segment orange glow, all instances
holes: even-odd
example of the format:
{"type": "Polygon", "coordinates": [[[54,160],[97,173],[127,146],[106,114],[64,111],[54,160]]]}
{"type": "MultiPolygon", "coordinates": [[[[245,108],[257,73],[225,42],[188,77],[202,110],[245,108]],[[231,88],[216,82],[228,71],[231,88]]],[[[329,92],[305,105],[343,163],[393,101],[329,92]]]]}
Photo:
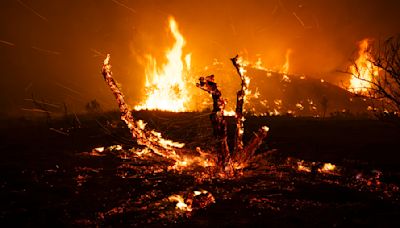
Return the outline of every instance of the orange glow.
{"type": "Polygon", "coordinates": [[[172,48],[166,52],[167,63],[160,68],[157,63],[156,59],[150,55],[147,56],[148,60],[148,64],[146,67],[146,100],[134,108],[137,110],[145,109],[152,110],[158,110],[178,112],[186,111],[186,106],[189,100],[189,95],[185,81],[185,73],[187,73],[190,68],[191,57],[190,53],[183,57],[183,52],[182,50],[186,43],[184,38],[178,29],[178,25],[173,17],[169,17],[169,28],[175,40],[175,42],[172,48]]]}
{"type": "Polygon", "coordinates": [[[176,208],[183,211],[190,211],[188,212],[192,211],[192,210],[191,206],[188,206],[185,202],[182,196],[180,195],[173,195],[168,198],[171,202],[177,202],[176,204],[176,208]]]}
{"type": "Polygon", "coordinates": [[[292,52],[292,50],[291,49],[287,49],[285,56],[285,62],[280,71],[280,73],[285,74],[283,75],[287,75],[289,72],[289,65],[290,67],[289,60],[290,56],[292,52]]]}
{"type": "MultiPolygon", "coordinates": [[[[144,151],[132,151],[136,156],[141,157],[145,155],[148,156],[155,154],[175,161],[175,165],[170,168],[179,171],[190,166],[202,166],[204,167],[215,166],[216,162],[216,155],[211,153],[203,152],[200,148],[196,148],[196,151],[200,156],[184,156],[177,152],[185,153],[184,144],[163,138],[161,133],[151,130],[146,129],[146,123],[141,120],[135,120],[127,104],[125,103],[123,95],[112,76],[110,61],[110,55],[107,55],[107,57],[104,61],[103,66],[102,73],[106,82],[109,86],[116,98],[122,115],[121,118],[127,125],[133,137],[136,138],[137,143],[146,147],[144,151]],[[153,153],[148,153],[148,148],[153,153]]],[[[122,146],[116,146],[111,148],[114,150],[121,150],[122,146]]],[[[98,148],[92,151],[101,152],[105,150],[104,148],[98,148]]]]}
{"type": "MultiPolygon", "coordinates": [[[[199,167],[216,167],[218,159],[217,154],[203,151],[198,147],[196,149],[197,156],[193,153],[187,154],[188,150],[184,148],[185,144],[166,139],[162,137],[161,133],[148,129],[144,120],[135,120],[131,110],[124,100],[124,96],[113,77],[110,62],[110,55],[107,55],[102,68],[102,72],[104,79],[114,95],[118,103],[121,114],[121,118],[128,127],[132,135],[136,140],[139,145],[145,146],[144,150],[131,150],[132,154],[137,157],[150,157],[154,154],[174,161],[174,165],[169,166],[168,170],[182,171],[188,169],[199,167]]],[[[244,150],[246,153],[243,152],[243,145],[239,150],[241,157],[237,158],[241,164],[234,169],[241,169],[248,165],[248,160],[251,159],[261,140],[265,138],[269,129],[268,127],[262,127],[244,150]]],[[[246,74],[245,65],[237,56],[231,59],[235,66],[238,72],[242,82],[242,87],[240,92],[238,92],[238,100],[243,100],[241,107],[246,100],[246,96],[249,92],[248,87],[250,79],[246,74]]],[[[237,111],[236,114],[238,134],[236,138],[241,138],[244,132],[244,125],[243,127],[244,117],[242,111],[237,111]]],[[[217,172],[223,175],[225,171],[230,170],[230,165],[226,165],[225,170],[221,169],[217,172]]],[[[122,150],[122,146],[118,145],[109,148],[108,150],[122,150]]],[[[173,197],[174,200],[178,200],[181,206],[184,208],[184,206],[177,197],[173,197]]],[[[127,159],[127,154],[122,155],[122,159],[127,159]]],[[[104,148],[99,148],[95,151],[104,151],[104,148]]],[[[232,160],[228,160],[228,164],[232,164],[232,160]]],[[[204,176],[197,179],[207,178],[208,177],[204,176]]],[[[229,172],[229,175],[233,175],[233,172],[229,172]]],[[[237,144],[243,144],[242,142],[237,144]]]]}
{"type": "Polygon", "coordinates": [[[259,57],[258,57],[256,62],[252,65],[253,68],[266,71],[271,71],[265,67],[264,66],[262,59],[259,57]]]}
{"type": "Polygon", "coordinates": [[[350,66],[350,72],[352,76],[350,80],[350,84],[349,91],[355,93],[362,94],[366,94],[369,90],[371,86],[371,82],[378,76],[378,68],[374,66],[372,62],[374,58],[370,54],[369,49],[370,39],[363,39],[359,44],[359,53],[358,51],[359,56],[354,65],[350,66]]]}
{"type": "Polygon", "coordinates": [[[239,57],[237,61],[240,67],[239,66],[239,71],[240,73],[242,78],[241,79],[244,84],[243,83],[244,97],[243,95],[244,104],[248,103],[249,98],[253,95],[250,94],[252,94],[251,90],[249,90],[250,81],[250,77],[247,74],[247,70],[245,69],[249,64],[249,62],[240,57],[239,57]]]}
{"type": "Polygon", "coordinates": [[[324,163],[323,167],[317,170],[321,173],[331,173],[335,171],[336,170],[336,166],[334,164],[328,163],[324,163]]]}
{"type": "Polygon", "coordinates": [[[311,172],[311,169],[302,165],[298,165],[298,171],[307,172],[311,172]]]}

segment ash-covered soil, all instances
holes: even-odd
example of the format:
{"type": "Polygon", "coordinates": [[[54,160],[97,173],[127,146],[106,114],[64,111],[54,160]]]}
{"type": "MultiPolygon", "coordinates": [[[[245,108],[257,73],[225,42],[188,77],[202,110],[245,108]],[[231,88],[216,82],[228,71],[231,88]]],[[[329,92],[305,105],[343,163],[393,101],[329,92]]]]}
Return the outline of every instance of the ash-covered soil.
{"type": "MultiPolygon", "coordinates": [[[[261,156],[257,163],[246,169],[240,177],[228,179],[217,176],[202,179],[212,171],[199,167],[181,171],[170,169],[172,161],[153,155],[139,155],[132,152],[131,148],[139,149],[132,139],[127,129],[118,118],[118,112],[75,117],[71,116],[48,122],[42,119],[33,121],[23,119],[3,121],[1,126],[0,195],[0,221],[2,227],[51,226],[97,226],[116,227],[137,226],[141,227],[166,225],[173,226],[241,226],[262,225],[276,227],[319,226],[389,226],[400,225],[398,218],[400,214],[399,193],[400,180],[399,127],[375,120],[294,118],[290,117],[247,117],[245,140],[262,125],[270,126],[270,135],[259,152],[261,156]],[[191,206],[190,210],[177,208],[177,202],[170,197],[180,195],[185,203],[191,206]],[[336,165],[332,171],[320,172],[326,162],[336,165]],[[103,147],[105,151],[93,149],[103,147]]],[[[153,128],[161,132],[168,138],[186,143],[187,147],[193,149],[197,146],[204,148],[212,146],[212,133],[207,113],[188,113],[136,112],[135,116],[142,118],[153,128]]],[[[229,131],[233,136],[233,127],[229,131]]]]}

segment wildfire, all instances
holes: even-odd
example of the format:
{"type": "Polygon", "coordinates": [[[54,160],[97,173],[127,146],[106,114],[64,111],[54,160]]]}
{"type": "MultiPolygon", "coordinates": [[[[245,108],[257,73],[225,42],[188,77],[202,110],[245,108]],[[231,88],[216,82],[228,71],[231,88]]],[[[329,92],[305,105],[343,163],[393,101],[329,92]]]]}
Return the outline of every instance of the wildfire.
{"type": "MultiPolygon", "coordinates": [[[[136,140],[138,144],[146,147],[151,150],[155,154],[173,160],[176,162],[175,168],[185,167],[189,164],[194,164],[206,166],[213,166],[215,158],[210,154],[203,152],[199,149],[196,151],[201,155],[197,157],[184,157],[178,154],[176,150],[182,149],[185,144],[162,138],[161,133],[151,130],[146,129],[146,124],[141,120],[135,120],[129,107],[124,100],[124,94],[121,92],[112,76],[111,66],[109,62],[110,60],[110,55],[107,55],[107,57],[104,61],[103,66],[102,73],[106,82],[109,86],[117,100],[121,114],[121,118],[127,125],[132,135],[136,140]]],[[[140,156],[144,153],[139,153],[138,156],[140,156]]],[[[104,151],[103,147],[102,151],[104,151]]]]}
{"type": "MultiPolygon", "coordinates": [[[[214,76],[200,77],[200,82],[197,86],[213,95],[214,107],[218,106],[218,110],[214,114],[221,123],[212,123],[219,127],[224,128],[222,138],[222,151],[224,155],[222,159],[215,154],[207,152],[203,152],[200,148],[196,148],[197,156],[184,156],[188,150],[183,148],[185,144],[164,139],[160,133],[153,130],[146,129],[146,124],[141,120],[135,120],[131,110],[124,100],[124,96],[113,77],[110,62],[110,56],[109,53],[103,63],[102,72],[105,81],[110,88],[116,99],[121,113],[121,118],[125,123],[138,144],[145,147],[160,156],[175,161],[174,165],[168,168],[178,171],[190,166],[213,167],[219,162],[220,168],[224,168],[230,175],[234,175],[231,164],[235,163],[239,164],[237,170],[246,167],[263,140],[267,135],[269,128],[263,127],[253,136],[248,145],[244,149],[242,137],[244,132],[244,124],[243,105],[249,92],[248,87],[250,80],[245,73],[244,65],[238,55],[231,60],[239,75],[242,82],[241,89],[237,93],[237,105],[235,118],[237,127],[235,138],[235,159],[231,160],[227,142],[226,123],[223,117],[223,113],[225,102],[221,97],[221,92],[218,90],[217,85],[214,81],[214,76]]],[[[171,27],[172,31],[178,31],[173,29],[177,27],[172,19],[171,27]]],[[[147,153],[147,149],[146,152],[139,152],[136,157],[141,157],[147,153]]],[[[121,150],[122,146],[116,146],[113,150],[121,150]]],[[[123,154],[123,159],[127,159],[126,154],[123,154]]]]}
{"type": "Polygon", "coordinates": [[[187,102],[189,101],[189,93],[185,81],[185,75],[190,69],[191,57],[190,53],[183,57],[183,48],[186,42],[183,36],[180,32],[177,23],[173,17],[169,17],[169,28],[175,40],[175,42],[172,48],[166,52],[167,63],[161,67],[159,67],[155,58],[150,55],[148,57],[148,64],[146,68],[146,100],[134,108],[137,110],[145,109],[152,110],[158,110],[178,112],[185,111],[187,102]]]}
{"type": "Polygon", "coordinates": [[[373,58],[369,52],[370,48],[370,39],[364,39],[359,42],[359,46],[358,59],[356,60],[354,65],[350,66],[350,71],[352,75],[350,80],[350,84],[349,91],[360,94],[364,94],[367,93],[371,86],[371,82],[378,76],[378,68],[374,66],[372,62],[373,58]]]}

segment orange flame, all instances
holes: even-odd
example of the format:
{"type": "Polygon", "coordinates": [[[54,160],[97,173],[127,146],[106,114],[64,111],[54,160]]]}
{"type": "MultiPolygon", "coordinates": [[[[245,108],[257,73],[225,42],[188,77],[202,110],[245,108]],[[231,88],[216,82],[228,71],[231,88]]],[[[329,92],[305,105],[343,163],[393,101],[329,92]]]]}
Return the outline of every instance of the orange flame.
{"type": "Polygon", "coordinates": [[[241,57],[240,56],[237,60],[237,62],[239,65],[239,70],[241,79],[243,84],[242,85],[244,92],[243,101],[244,99],[244,104],[248,103],[248,101],[252,94],[252,92],[253,91],[249,90],[250,81],[250,77],[247,75],[247,71],[246,68],[249,64],[249,62],[245,60],[241,57]]]}
{"type": "Polygon", "coordinates": [[[352,75],[350,80],[350,84],[349,91],[356,93],[363,94],[367,93],[371,87],[371,83],[374,79],[374,78],[378,76],[378,68],[374,66],[372,62],[373,58],[370,53],[369,50],[370,39],[364,39],[359,42],[359,53],[358,51],[359,56],[354,65],[350,66],[350,71],[352,75]]]}
{"type": "Polygon", "coordinates": [[[321,167],[323,168],[319,168],[318,171],[321,173],[331,173],[335,171],[336,169],[336,165],[329,163],[323,163],[325,164],[321,167]]]}
{"type": "Polygon", "coordinates": [[[134,108],[137,110],[145,109],[154,110],[158,110],[178,112],[185,111],[187,102],[189,101],[189,95],[185,81],[184,75],[187,73],[190,68],[190,64],[191,58],[190,54],[186,55],[183,61],[183,52],[182,50],[186,43],[184,38],[180,32],[179,33],[178,25],[173,17],[169,17],[169,28],[175,40],[173,47],[166,52],[167,63],[160,68],[157,64],[157,62],[151,55],[147,56],[149,63],[146,69],[146,84],[147,96],[146,100],[134,108]]]}
{"type": "Polygon", "coordinates": [[[173,195],[168,198],[171,202],[177,202],[176,204],[176,208],[181,210],[184,211],[190,211],[188,212],[192,211],[192,207],[190,205],[188,206],[185,202],[184,198],[180,195],[173,195]]]}
{"type": "Polygon", "coordinates": [[[297,170],[303,172],[311,172],[311,168],[306,166],[305,167],[305,162],[303,161],[298,161],[297,164],[297,170]]]}
{"type": "Polygon", "coordinates": [[[280,71],[283,75],[282,80],[286,82],[291,82],[291,81],[288,75],[289,71],[289,59],[292,52],[292,50],[291,49],[287,49],[285,56],[285,62],[280,71]]]}
{"type": "MultiPolygon", "coordinates": [[[[107,55],[107,57],[104,61],[102,71],[102,73],[106,82],[109,86],[115,97],[119,106],[121,114],[121,118],[127,125],[133,137],[136,138],[137,143],[144,146],[149,149],[155,154],[175,161],[176,164],[171,168],[173,169],[180,170],[189,165],[196,165],[206,167],[215,165],[216,157],[215,155],[204,152],[203,153],[199,147],[197,151],[201,156],[184,157],[177,153],[178,150],[183,150],[184,144],[165,139],[162,137],[161,133],[151,130],[146,129],[146,124],[141,120],[135,120],[129,107],[124,100],[124,96],[112,76],[110,61],[110,55],[107,55]]],[[[137,156],[142,156],[143,154],[147,154],[147,150],[144,152],[137,152],[137,156]]],[[[99,148],[95,151],[104,151],[104,148],[99,148]]],[[[121,149],[123,148],[117,147],[114,149],[121,149]]]]}
{"type": "Polygon", "coordinates": [[[280,71],[280,73],[283,73],[281,74],[287,75],[289,72],[289,59],[292,52],[292,50],[291,49],[287,49],[285,56],[285,62],[280,71]]]}

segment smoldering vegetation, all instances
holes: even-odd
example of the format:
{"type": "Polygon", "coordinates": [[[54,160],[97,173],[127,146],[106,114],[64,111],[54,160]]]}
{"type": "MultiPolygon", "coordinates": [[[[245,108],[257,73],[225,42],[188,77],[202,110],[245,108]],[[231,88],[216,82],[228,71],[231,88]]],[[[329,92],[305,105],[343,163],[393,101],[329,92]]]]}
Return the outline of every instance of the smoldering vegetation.
{"type": "MultiPolygon", "coordinates": [[[[245,142],[261,125],[268,125],[271,130],[268,138],[256,154],[262,154],[268,150],[267,156],[261,157],[258,164],[243,171],[243,176],[236,179],[212,178],[199,180],[198,174],[205,175],[207,170],[197,169],[180,172],[169,169],[171,161],[155,156],[140,156],[130,149],[138,147],[116,112],[90,114],[54,119],[49,126],[45,118],[33,120],[19,119],[2,124],[1,196],[3,203],[1,209],[1,220],[3,224],[29,226],[33,225],[114,226],[155,225],[185,226],[189,225],[204,226],[222,225],[233,226],[256,225],[287,226],[308,225],[392,225],[398,223],[397,216],[399,212],[398,195],[400,181],[397,150],[399,146],[397,137],[399,129],[396,125],[376,120],[347,117],[318,118],[285,116],[257,117],[248,116],[245,122],[245,142]],[[170,200],[172,195],[180,195],[186,204],[192,202],[190,211],[177,208],[176,202],[170,200]],[[334,169],[323,171],[328,162],[334,169]],[[197,192],[206,190],[207,194],[193,195],[197,192]]],[[[174,113],[151,111],[134,112],[136,118],[145,120],[150,127],[163,133],[164,137],[183,142],[190,148],[198,146],[205,148],[212,146],[212,132],[208,113],[174,113]]],[[[228,118],[228,134],[233,135],[234,118],[228,118]]]]}

